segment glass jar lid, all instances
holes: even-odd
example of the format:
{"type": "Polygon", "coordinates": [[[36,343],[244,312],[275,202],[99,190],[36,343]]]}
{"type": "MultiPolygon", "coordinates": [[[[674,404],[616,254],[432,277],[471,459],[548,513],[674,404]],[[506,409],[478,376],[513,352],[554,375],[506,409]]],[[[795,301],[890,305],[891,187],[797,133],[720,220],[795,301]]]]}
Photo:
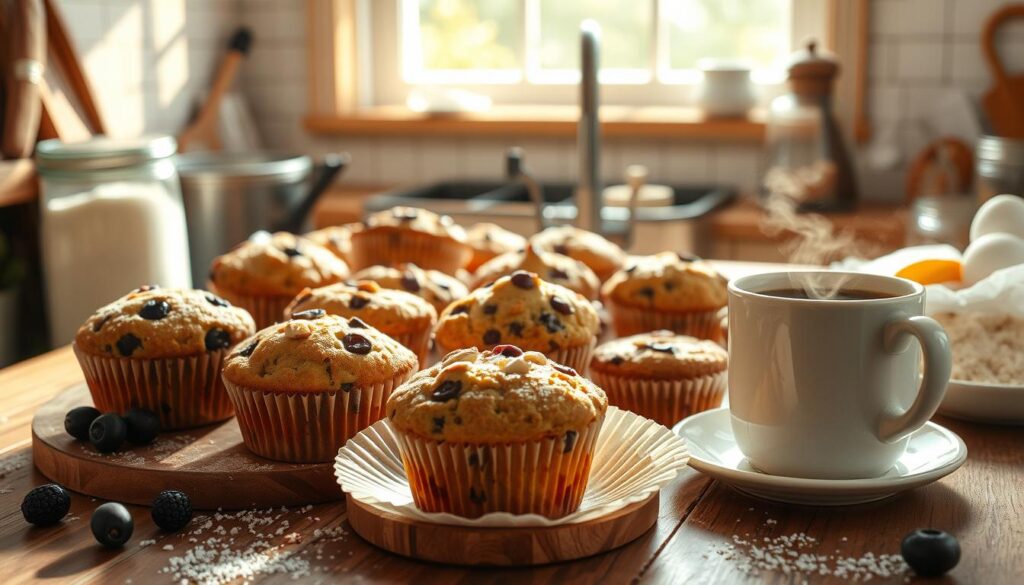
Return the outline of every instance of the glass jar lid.
{"type": "Polygon", "coordinates": [[[174,137],[167,135],[147,135],[135,138],[125,138],[93,137],[86,141],[66,143],[58,139],[47,140],[39,143],[36,150],[37,164],[40,172],[53,171],[88,171],[123,168],[141,165],[157,160],[173,156],[177,150],[177,144],[174,137]]]}

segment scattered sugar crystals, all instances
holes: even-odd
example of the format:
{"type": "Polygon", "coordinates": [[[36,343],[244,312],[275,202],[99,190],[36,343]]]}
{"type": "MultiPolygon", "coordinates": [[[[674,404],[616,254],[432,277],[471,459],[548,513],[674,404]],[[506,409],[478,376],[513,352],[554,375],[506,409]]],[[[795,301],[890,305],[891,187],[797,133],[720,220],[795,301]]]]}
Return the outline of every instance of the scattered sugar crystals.
{"type": "Polygon", "coordinates": [[[4,457],[0,460],[0,478],[2,478],[13,472],[21,469],[30,463],[30,456],[28,451],[24,451],[10,456],[4,457]]]}

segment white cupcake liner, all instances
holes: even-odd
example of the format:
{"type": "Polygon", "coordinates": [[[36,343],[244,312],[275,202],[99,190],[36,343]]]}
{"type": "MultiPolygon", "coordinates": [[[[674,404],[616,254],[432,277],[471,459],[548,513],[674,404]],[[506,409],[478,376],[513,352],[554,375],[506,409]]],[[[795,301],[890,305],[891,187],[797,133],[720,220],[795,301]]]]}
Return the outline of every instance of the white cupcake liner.
{"type": "Polygon", "coordinates": [[[450,238],[398,228],[373,228],[353,234],[351,256],[355,264],[353,271],[376,265],[396,266],[401,263],[410,262],[423,269],[433,269],[455,276],[458,270],[469,264],[473,254],[472,250],[468,245],[450,238]]]}
{"type": "Polygon", "coordinates": [[[726,383],[726,371],[687,379],[663,380],[620,376],[591,369],[590,378],[606,392],[610,404],[635,413],[669,427],[690,415],[720,406],[725,393],[726,383]]]}
{"type": "Polygon", "coordinates": [[[352,436],[384,417],[388,398],[394,389],[414,373],[415,367],[388,380],[346,391],[312,392],[270,391],[236,385],[225,379],[224,384],[235,409],[238,422],[246,447],[255,454],[271,459],[295,463],[327,462],[335,458],[339,449],[352,436]]]}
{"type": "Polygon", "coordinates": [[[207,281],[207,289],[230,302],[234,305],[244,309],[253,317],[257,331],[284,320],[284,311],[295,295],[286,296],[282,295],[248,295],[232,292],[219,287],[214,283],[207,281]]]}
{"type": "Polygon", "coordinates": [[[231,347],[182,358],[121,358],[89,355],[73,343],[74,352],[82,369],[95,406],[99,411],[123,413],[133,407],[148,409],[157,414],[162,430],[176,430],[200,426],[228,419],[235,413],[220,377],[221,366],[231,347]]]}
{"type": "MultiPolygon", "coordinates": [[[[599,518],[646,499],[666,485],[686,466],[689,458],[684,441],[665,427],[631,412],[609,406],[594,446],[589,479],[578,509],[559,518],[550,518],[537,513],[517,514],[506,512],[492,512],[473,518],[447,513],[433,513],[422,510],[415,503],[403,463],[400,435],[387,420],[380,421],[355,436],[341,449],[335,462],[335,473],[341,488],[359,502],[408,519],[440,524],[481,527],[516,527],[549,526],[582,522],[599,518]]],[[[469,483],[469,456],[465,447],[461,449],[463,457],[455,460],[458,483],[464,489],[469,483]],[[465,461],[464,468],[456,467],[465,461]]]]}
{"type": "Polygon", "coordinates": [[[678,334],[716,341],[721,340],[721,319],[718,314],[720,309],[704,311],[661,311],[651,308],[642,308],[626,306],[609,299],[607,306],[616,337],[622,337],[659,330],[669,330],[678,334]]]}

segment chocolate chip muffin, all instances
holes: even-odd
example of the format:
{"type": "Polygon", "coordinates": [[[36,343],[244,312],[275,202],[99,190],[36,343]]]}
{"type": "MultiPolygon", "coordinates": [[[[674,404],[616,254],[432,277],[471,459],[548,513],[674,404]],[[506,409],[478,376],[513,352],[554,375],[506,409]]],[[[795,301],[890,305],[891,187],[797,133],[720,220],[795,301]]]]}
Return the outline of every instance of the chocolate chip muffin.
{"type": "Polygon", "coordinates": [[[352,232],[362,229],[362,223],[352,223],[348,224],[327,227],[304,234],[303,237],[327,249],[351,266],[351,236],[352,232]]]}
{"type": "Polygon", "coordinates": [[[453,351],[434,366],[415,375],[392,394],[386,407],[390,421],[399,438],[399,445],[415,504],[424,511],[449,513],[474,518],[491,512],[532,513],[557,518],[577,510],[585,491],[596,442],[607,407],[605,392],[570,368],[553,362],[538,352],[526,351],[512,345],[500,345],[489,351],[466,349],[453,351]]]}
{"type": "Polygon", "coordinates": [[[377,282],[381,287],[405,291],[417,295],[431,304],[439,314],[452,302],[467,295],[469,291],[466,285],[457,278],[435,270],[424,270],[411,263],[404,263],[394,267],[378,265],[366,268],[354,274],[353,278],[357,280],[369,280],[377,282]]]}
{"type": "Polygon", "coordinates": [[[603,284],[602,294],[611,317],[615,334],[622,336],[663,329],[704,339],[721,340],[721,319],[718,313],[727,303],[727,280],[709,263],[690,255],[663,252],[655,255],[631,258],[626,267],[603,284]]]}
{"type": "Polygon", "coordinates": [[[441,351],[472,347],[487,349],[497,345],[511,343],[528,350],[540,351],[554,361],[584,372],[600,329],[597,313],[589,301],[571,290],[541,280],[536,274],[524,271],[517,271],[511,275],[500,278],[491,285],[477,289],[464,298],[451,304],[440,316],[434,337],[441,351]]]}
{"type": "Polygon", "coordinates": [[[286,232],[279,232],[272,235],[262,231],[227,253],[214,259],[210,270],[208,288],[249,311],[260,329],[282,320],[283,309],[303,288],[314,288],[339,282],[349,275],[347,264],[325,248],[306,239],[286,232]]]}
{"type": "Polygon", "coordinates": [[[473,289],[519,270],[524,270],[538,274],[548,282],[566,287],[590,299],[597,299],[601,282],[586,264],[561,254],[539,251],[532,245],[528,245],[521,251],[506,253],[487,262],[477,270],[474,276],[473,289]]]}
{"type": "Polygon", "coordinates": [[[403,291],[383,288],[373,280],[341,283],[315,289],[304,289],[286,308],[284,314],[286,318],[320,308],[330,314],[346,317],[357,317],[394,339],[415,353],[421,365],[425,365],[429,354],[431,333],[438,316],[434,307],[420,297],[403,291]]]}
{"type": "Polygon", "coordinates": [[[356,270],[375,265],[396,265],[407,261],[426,269],[434,269],[452,275],[469,264],[473,254],[472,250],[466,242],[466,234],[462,227],[455,224],[451,217],[416,208],[401,206],[369,215],[366,220],[364,229],[352,234],[352,257],[356,270]]]}
{"type": "Polygon", "coordinates": [[[388,395],[418,369],[415,354],[396,341],[357,318],[347,319],[318,309],[296,314],[288,321],[264,329],[239,344],[224,364],[223,379],[236,411],[246,448],[263,457],[297,463],[332,461],[347,439],[383,417],[388,395]]]}
{"type": "Polygon", "coordinates": [[[491,259],[503,254],[523,249],[526,244],[526,239],[518,234],[507,230],[493,223],[477,223],[466,230],[467,242],[473,250],[473,256],[466,269],[471,272],[475,272],[483,264],[491,259]]]}
{"type": "Polygon", "coordinates": [[[603,282],[623,266],[627,256],[620,247],[597,234],[571,226],[557,226],[548,228],[532,237],[530,241],[537,250],[565,255],[580,261],[587,265],[596,275],[603,282]]]}
{"type": "Polygon", "coordinates": [[[253,319],[247,312],[210,292],[188,289],[165,289],[148,284],[97,310],[78,330],[73,343],[74,351],[82,368],[96,407],[102,411],[124,412],[133,407],[146,408],[156,413],[164,430],[193,427],[230,418],[233,410],[220,379],[220,365],[232,347],[255,331],[253,319]]]}
{"type": "Polygon", "coordinates": [[[602,344],[595,350],[590,367],[590,377],[606,391],[610,403],[656,421],[670,427],[680,420],[695,413],[719,407],[725,393],[728,356],[727,351],[714,342],[676,334],[670,331],[657,331],[618,339],[602,344]]]}

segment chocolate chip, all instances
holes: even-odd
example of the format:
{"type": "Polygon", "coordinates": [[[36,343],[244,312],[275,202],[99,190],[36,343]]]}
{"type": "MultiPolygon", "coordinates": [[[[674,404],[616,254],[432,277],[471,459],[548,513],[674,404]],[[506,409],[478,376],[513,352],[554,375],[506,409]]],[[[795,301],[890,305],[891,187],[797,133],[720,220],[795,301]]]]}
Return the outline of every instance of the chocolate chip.
{"type": "Polygon", "coordinates": [[[613,365],[619,365],[625,361],[623,357],[619,356],[614,356],[608,361],[613,365]]]}
{"type": "Polygon", "coordinates": [[[569,251],[567,245],[563,243],[560,243],[553,246],[552,250],[556,253],[564,255],[568,255],[569,251]]]}
{"type": "Polygon", "coordinates": [[[361,295],[353,295],[349,302],[349,307],[354,310],[357,310],[362,308],[369,304],[370,300],[369,298],[361,295]]]}
{"type": "Polygon", "coordinates": [[[152,299],[146,302],[139,311],[139,316],[148,320],[158,320],[162,319],[168,315],[170,311],[170,304],[163,300],[152,299]]]}
{"type": "MultiPolygon", "coordinates": [[[[156,284],[147,284],[139,287],[133,291],[137,293],[146,292],[159,289],[161,287],[156,284]]],[[[211,272],[211,281],[212,279],[212,270],[211,272]]]]}
{"type": "Polygon", "coordinates": [[[339,389],[345,392],[349,392],[354,389],[355,389],[355,385],[356,386],[354,382],[343,382],[342,384],[341,382],[339,389]]]}
{"type": "Polygon", "coordinates": [[[459,380],[445,380],[437,386],[435,388],[431,395],[431,400],[435,402],[444,402],[458,397],[462,388],[462,382],[459,380]]]}
{"type": "Polygon", "coordinates": [[[674,353],[675,350],[673,345],[669,343],[661,342],[654,342],[652,343],[647,343],[641,346],[640,345],[641,349],[648,349],[656,352],[665,353],[674,353]]]}
{"type": "Polygon", "coordinates": [[[498,306],[493,304],[483,305],[482,312],[486,315],[493,315],[497,312],[498,306]]]}
{"type": "Polygon", "coordinates": [[[316,308],[292,313],[291,318],[301,320],[314,320],[326,315],[326,310],[319,308],[316,308]]]}
{"type": "Polygon", "coordinates": [[[648,299],[652,299],[654,295],[654,289],[650,287],[643,287],[637,290],[637,295],[647,297],[648,299]]]}
{"type": "Polygon", "coordinates": [[[564,329],[564,326],[560,320],[554,315],[543,310],[538,317],[539,322],[544,325],[549,333],[554,333],[564,329]]]}
{"type": "Polygon", "coordinates": [[[434,433],[439,433],[443,432],[446,420],[445,417],[434,417],[433,420],[434,427],[433,430],[434,433]]]}
{"type": "Polygon", "coordinates": [[[372,349],[372,345],[370,341],[362,335],[355,333],[348,333],[342,339],[342,343],[346,350],[354,354],[361,355],[366,355],[370,353],[372,349]]]}
{"type": "Polygon", "coordinates": [[[567,375],[572,376],[578,376],[576,370],[568,366],[552,362],[551,365],[553,369],[567,375]]]}
{"type": "Polygon", "coordinates": [[[222,298],[212,294],[205,295],[205,299],[211,304],[218,307],[229,307],[232,305],[228,301],[222,298]]]}
{"type": "Polygon", "coordinates": [[[501,355],[507,357],[517,357],[523,355],[524,351],[515,345],[507,344],[499,345],[492,349],[492,353],[501,355]]]}
{"type": "Polygon", "coordinates": [[[303,256],[301,252],[297,247],[284,247],[282,250],[286,256],[291,257],[303,256]]]}
{"type": "Polygon", "coordinates": [[[549,270],[549,278],[556,280],[569,280],[569,274],[563,270],[557,268],[553,268],[549,270]]]}
{"type": "Polygon", "coordinates": [[[93,332],[99,332],[106,323],[111,319],[112,315],[108,314],[102,318],[93,325],[93,332]]]}
{"type": "Polygon", "coordinates": [[[481,504],[485,503],[487,499],[484,491],[476,492],[474,488],[470,486],[469,494],[469,498],[471,502],[477,504],[481,504]]]}
{"type": "Polygon", "coordinates": [[[521,289],[528,290],[534,288],[535,284],[534,279],[534,275],[525,271],[517,271],[512,274],[510,279],[513,285],[521,289]]]}
{"type": "Polygon", "coordinates": [[[407,291],[414,293],[420,291],[421,287],[418,277],[414,274],[410,272],[405,272],[401,278],[401,286],[407,291]]]}
{"type": "Polygon", "coordinates": [[[238,355],[245,357],[250,357],[257,347],[261,340],[257,338],[239,352],[238,355]]]}
{"type": "Polygon", "coordinates": [[[231,337],[228,332],[217,328],[212,328],[206,333],[204,341],[206,349],[209,351],[213,351],[231,346],[231,337]]]}
{"type": "Polygon", "coordinates": [[[142,347],[142,341],[132,333],[127,333],[117,340],[116,345],[120,354],[126,357],[130,357],[136,349],[142,347]]]}
{"type": "Polygon", "coordinates": [[[564,453],[569,453],[573,450],[578,434],[576,431],[568,430],[570,431],[566,431],[564,439],[564,453]]]}
{"type": "Polygon", "coordinates": [[[349,319],[348,324],[351,327],[356,328],[365,329],[370,326],[358,317],[353,317],[349,319]]]}
{"type": "Polygon", "coordinates": [[[680,261],[689,263],[690,262],[694,262],[702,259],[698,256],[691,254],[677,253],[677,257],[678,257],[680,261]]]}
{"type": "Polygon", "coordinates": [[[491,345],[498,344],[501,339],[501,334],[499,330],[493,329],[489,329],[483,334],[482,339],[484,344],[491,345]]]}
{"type": "Polygon", "coordinates": [[[553,296],[549,302],[552,308],[559,313],[566,315],[572,315],[575,309],[567,302],[558,296],[553,296]]]}
{"type": "Polygon", "coordinates": [[[450,313],[451,316],[462,314],[469,314],[469,309],[468,305],[461,305],[452,309],[450,313]]]}
{"type": "Polygon", "coordinates": [[[524,328],[523,324],[519,322],[512,322],[508,324],[508,331],[510,335],[518,337],[522,337],[524,328]]]}

